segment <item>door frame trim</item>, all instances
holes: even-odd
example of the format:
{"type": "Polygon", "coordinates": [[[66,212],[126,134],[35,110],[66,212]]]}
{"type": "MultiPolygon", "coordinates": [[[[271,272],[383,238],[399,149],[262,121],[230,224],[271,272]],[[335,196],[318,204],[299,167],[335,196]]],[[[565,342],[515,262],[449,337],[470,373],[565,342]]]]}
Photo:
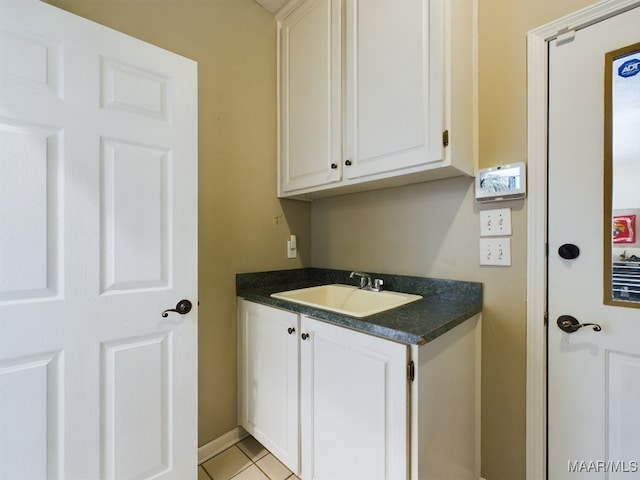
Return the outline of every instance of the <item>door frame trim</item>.
{"type": "Polygon", "coordinates": [[[565,32],[584,28],[631,9],[640,6],[640,0],[603,0],[599,2],[528,32],[527,37],[527,55],[528,155],[529,192],[527,206],[527,312],[526,423],[526,478],[532,480],[547,479],[547,344],[545,315],[547,310],[547,159],[548,101],[548,44],[565,32]]]}

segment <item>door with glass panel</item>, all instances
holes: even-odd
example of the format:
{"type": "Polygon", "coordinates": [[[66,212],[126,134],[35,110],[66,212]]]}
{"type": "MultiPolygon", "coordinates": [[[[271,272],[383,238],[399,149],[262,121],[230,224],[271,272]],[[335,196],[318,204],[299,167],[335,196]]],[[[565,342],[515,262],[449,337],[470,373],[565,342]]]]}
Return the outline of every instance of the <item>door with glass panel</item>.
{"type": "Polygon", "coordinates": [[[640,212],[640,32],[640,7],[587,27],[549,44],[549,133],[548,328],[548,479],[640,479],[640,308],[640,242],[637,231],[640,212]]]}

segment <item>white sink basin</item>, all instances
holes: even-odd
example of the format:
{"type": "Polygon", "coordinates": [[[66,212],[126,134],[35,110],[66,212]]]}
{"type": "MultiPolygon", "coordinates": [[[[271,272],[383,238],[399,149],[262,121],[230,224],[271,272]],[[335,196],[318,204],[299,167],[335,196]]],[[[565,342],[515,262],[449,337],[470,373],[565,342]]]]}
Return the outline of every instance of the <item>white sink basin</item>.
{"type": "Polygon", "coordinates": [[[363,317],[381,312],[407,304],[422,298],[422,296],[411,294],[389,291],[374,292],[360,289],[354,286],[338,284],[332,284],[275,293],[270,296],[304,305],[335,312],[357,317],[363,317]]]}

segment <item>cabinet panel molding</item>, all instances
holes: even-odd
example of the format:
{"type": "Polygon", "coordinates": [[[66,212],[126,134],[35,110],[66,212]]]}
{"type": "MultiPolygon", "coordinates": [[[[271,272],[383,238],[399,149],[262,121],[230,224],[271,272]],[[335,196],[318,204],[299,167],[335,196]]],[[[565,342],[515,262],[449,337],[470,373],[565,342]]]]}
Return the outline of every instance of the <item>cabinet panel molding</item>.
{"type": "Polygon", "coordinates": [[[473,175],[477,161],[477,0],[405,0],[398,2],[383,0],[304,0],[288,4],[277,17],[279,34],[278,39],[279,111],[278,196],[305,200],[366,190],[391,187],[461,175],[473,175]],[[445,131],[452,141],[443,141],[445,131]]]}

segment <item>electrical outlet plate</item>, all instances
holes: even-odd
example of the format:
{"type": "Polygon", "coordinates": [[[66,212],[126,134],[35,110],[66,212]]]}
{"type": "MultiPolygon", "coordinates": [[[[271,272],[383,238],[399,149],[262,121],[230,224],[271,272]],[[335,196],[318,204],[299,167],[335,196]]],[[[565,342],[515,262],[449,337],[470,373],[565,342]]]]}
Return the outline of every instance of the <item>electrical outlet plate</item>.
{"type": "Polygon", "coordinates": [[[502,237],[500,238],[480,238],[479,243],[480,265],[511,266],[511,239],[508,237],[502,237]]]}
{"type": "Polygon", "coordinates": [[[508,236],[512,234],[511,217],[511,208],[503,208],[501,209],[484,210],[480,211],[480,237],[501,236],[508,236]]]}

